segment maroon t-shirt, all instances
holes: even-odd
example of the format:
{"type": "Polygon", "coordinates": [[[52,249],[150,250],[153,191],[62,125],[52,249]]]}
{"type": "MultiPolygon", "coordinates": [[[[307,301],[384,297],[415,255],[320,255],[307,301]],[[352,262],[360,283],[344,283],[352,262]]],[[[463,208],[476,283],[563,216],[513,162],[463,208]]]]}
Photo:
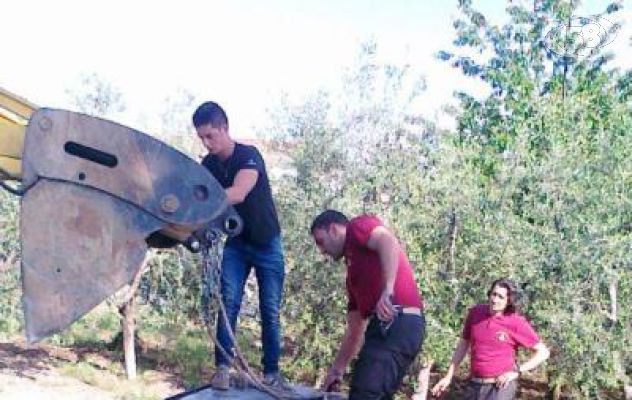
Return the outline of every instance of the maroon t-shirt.
{"type": "Polygon", "coordinates": [[[462,337],[470,342],[471,362],[471,376],[476,377],[495,377],[514,369],[516,350],[520,347],[533,348],[540,340],[538,336],[528,321],[521,315],[515,313],[497,316],[491,315],[488,304],[479,304],[469,310],[463,330],[462,337]]]}
{"type": "MultiPolygon", "coordinates": [[[[358,310],[364,318],[369,317],[374,311],[375,306],[384,289],[384,285],[380,258],[378,253],[368,248],[367,243],[371,233],[377,226],[384,226],[382,222],[376,217],[368,215],[361,215],[351,220],[347,225],[344,255],[347,268],[346,286],[348,293],[348,311],[358,310]]],[[[403,249],[399,256],[399,263],[394,288],[393,303],[401,306],[423,308],[422,298],[416,284],[411,266],[403,249]]]]}

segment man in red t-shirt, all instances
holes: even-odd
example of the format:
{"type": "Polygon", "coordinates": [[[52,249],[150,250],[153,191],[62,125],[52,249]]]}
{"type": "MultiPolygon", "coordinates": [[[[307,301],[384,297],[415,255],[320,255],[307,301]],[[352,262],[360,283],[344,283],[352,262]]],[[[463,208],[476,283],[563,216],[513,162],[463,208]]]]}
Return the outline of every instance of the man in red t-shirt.
{"type": "Polygon", "coordinates": [[[464,400],[510,400],[515,398],[517,388],[516,381],[520,374],[535,368],[549,357],[549,350],[540,339],[528,321],[518,313],[517,304],[518,291],[515,284],[507,278],[494,281],[488,293],[488,304],[479,304],[470,309],[467,316],[460,341],[455,351],[446,376],[437,383],[432,390],[433,396],[440,396],[448,387],[455,371],[469,350],[471,354],[470,382],[464,400]],[[535,354],[519,367],[516,363],[516,351],[521,346],[532,350],[535,354]]]}
{"type": "Polygon", "coordinates": [[[310,231],[319,249],[336,260],[344,258],[347,268],[346,286],[348,295],[347,328],[340,348],[333,364],[329,369],[322,386],[327,391],[341,381],[343,374],[351,360],[358,355],[353,371],[349,396],[349,400],[391,399],[401,383],[409,366],[421,349],[425,332],[425,324],[422,299],[416,284],[411,266],[396,237],[375,216],[361,215],[349,221],[345,215],[335,210],[327,210],[314,219],[310,231]]]}

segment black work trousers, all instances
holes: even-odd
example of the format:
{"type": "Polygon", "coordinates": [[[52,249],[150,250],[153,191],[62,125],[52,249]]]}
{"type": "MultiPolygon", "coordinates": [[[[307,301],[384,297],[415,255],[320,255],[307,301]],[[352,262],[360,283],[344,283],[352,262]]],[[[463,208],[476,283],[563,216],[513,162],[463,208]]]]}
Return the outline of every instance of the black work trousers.
{"type": "Polygon", "coordinates": [[[353,369],[350,391],[348,400],[391,400],[404,379],[409,367],[421,349],[425,335],[425,318],[422,312],[421,316],[409,314],[399,314],[386,331],[377,317],[372,317],[366,330],[364,343],[353,369]]]}

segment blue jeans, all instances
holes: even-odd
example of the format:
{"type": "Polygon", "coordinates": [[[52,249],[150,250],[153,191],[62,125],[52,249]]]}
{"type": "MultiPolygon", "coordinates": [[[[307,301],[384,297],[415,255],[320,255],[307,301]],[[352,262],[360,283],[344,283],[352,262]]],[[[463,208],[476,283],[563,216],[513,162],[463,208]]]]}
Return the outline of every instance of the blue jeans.
{"type": "MultiPolygon", "coordinates": [[[[279,312],[282,296],[285,272],[282,245],[280,236],[276,236],[266,244],[260,245],[251,244],[237,238],[228,241],[224,249],[223,254],[221,277],[221,290],[229,321],[234,332],[241,305],[245,284],[250,271],[254,267],[259,290],[259,300],[262,329],[263,356],[262,361],[265,374],[279,372],[278,364],[281,348],[280,343],[281,333],[279,317],[279,312]]],[[[233,357],[233,345],[225,326],[224,319],[219,315],[217,329],[217,337],[219,342],[229,354],[233,357]]],[[[215,354],[216,366],[225,366],[230,363],[217,348],[215,354]]]]}

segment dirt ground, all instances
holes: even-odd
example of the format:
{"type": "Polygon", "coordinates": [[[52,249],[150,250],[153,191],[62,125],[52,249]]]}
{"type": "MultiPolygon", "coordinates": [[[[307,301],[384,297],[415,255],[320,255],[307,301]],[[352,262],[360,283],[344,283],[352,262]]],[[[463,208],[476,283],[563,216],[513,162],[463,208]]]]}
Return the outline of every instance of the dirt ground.
{"type": "MultiPolygon", "coordinates": [[[[86,383],[80,379],[63,372],[64,368],[79,363],[87,363],[98,371],[102,368],[103,374],[96,375],[113,375],[105,369],[113,363],[112,354],[102,350],[83,348],[62,348],[43,344],[29,345],[19,341],[11,343],[0,343],[0,400],[53,400],[57,399],[72,400],[112,400],[161,399],[181,393],[186,390],[181,378],[177,374],[169,372],[169,368],[161,368],[165,371],[152,371],[152,379],[143,379],[141,383],[130,383],[122,377],[114,378],[98,385],[86,383]],[[134,394],[136,389],[141,386],[141,394],[134,394]],[[118,391],[111,389],[107,386],[118,387],[118,391]],[[128,388],[121,388],[127,384],[128,388]]],[[[519,399],[546,399],[546,385],[538,382],[522,381],[519,399]]],[[[443,400],[459,399],[465,382],[456,381],[448,395],[443,400]]],[[[431,377],[431,385],[438,380],[439,376],[433,373],[431,377]]]]}
{"type": "MultiPolygon", "coordinates": [[[[35,345],[29,345],[19,343],[0,343],[0,398],[4,400],[53,400],[57,399],[72,400],[106,400],[143,398],[143,396],[134,396],[132,387],[128,396],[85,383],[79,379],[67,376],[59,370],[59,366],[68,365],[89,359],[92,365],[99,366],[99,355],[88,350],[66,349],[41,344],[35,345]]],[[[149,383],[143,381],[143,393],[151,393],[153,398],[164,398],[178,393],[185,390],[177,384],[177,379],[167,373],[162,376],[158,376],[149,383]]]]}

